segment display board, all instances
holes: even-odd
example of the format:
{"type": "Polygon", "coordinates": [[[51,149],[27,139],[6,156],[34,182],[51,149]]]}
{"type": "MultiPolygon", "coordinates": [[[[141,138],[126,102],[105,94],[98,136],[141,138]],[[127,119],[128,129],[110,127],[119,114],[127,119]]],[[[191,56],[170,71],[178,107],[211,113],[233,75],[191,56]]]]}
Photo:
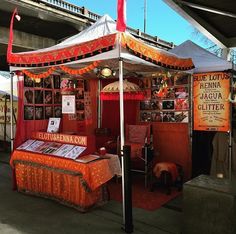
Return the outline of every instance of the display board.
{"type": "Polygon", "coordinates": [[[188,122],[189,120],[190,109],[189,104],[190,80],[190,76],[187,74],[171,74],[167,73],[167,74],[157,76],[150,78],[146,78],[140,81],[142,87],[146,93],[146,100],[140,102],[140,121],[143,122],[188,122]]]}
{"type": "Polygon", "coordinates": [[[33,79],[27,76],[24,77],[24,120],[39,120],[48,119],[51,117],[61,117],[61,102],[60,83],[61,77],[58,75],[52,75],[48,77],[40,79],[33,79]]]}

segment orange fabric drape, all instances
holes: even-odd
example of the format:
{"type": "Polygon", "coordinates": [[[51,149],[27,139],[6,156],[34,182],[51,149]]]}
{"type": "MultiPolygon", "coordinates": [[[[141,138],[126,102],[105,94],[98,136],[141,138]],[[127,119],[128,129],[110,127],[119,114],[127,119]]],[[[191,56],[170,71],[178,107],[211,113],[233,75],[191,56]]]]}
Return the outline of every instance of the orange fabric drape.
{"type": "Polygon", "coordinates": [[[23,151],[15,150],[12,155],[10,163],[15,171],[15,177],[18,191],[28,191],[29,193],[45,197],[48,197],[73,206],[82,211],[102,201],[102,185],[112,178],[113,175],[108,164],[108,159],[99,160],[85,164],[77,162],[73,160],[29,152],[23,151]]]}

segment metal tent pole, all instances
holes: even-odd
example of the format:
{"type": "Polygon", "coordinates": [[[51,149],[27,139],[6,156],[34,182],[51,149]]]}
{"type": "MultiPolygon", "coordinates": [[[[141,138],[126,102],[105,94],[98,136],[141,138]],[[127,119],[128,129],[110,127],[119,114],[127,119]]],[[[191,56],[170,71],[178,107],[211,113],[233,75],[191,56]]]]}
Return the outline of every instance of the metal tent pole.
{"type": "Polygon", "coordinates": [[[122,197],[123,203],[122,201],[123,209],[123,217],[124,231],[127,233],[133,233],[132,214],[132,191],[131,187],[130,166],[130,148],[126,148],[128,147],[123,145],[125,140],[124,137],[124,106],[123,85],[123,62],[122,58],[119,58],[119,84],[120,106],[120,143],[122,170],[122,197]]]}
{"type": "Polygon", "coordinates": [[[98,82],[98,118],[97,127],[100,128],[101,128],[102,111],[102,107],[100,95],[101,89],[101,80],[99,77],[98,82]]]}
{"type": "Polygon", "coordinates": [[[13,81],[14,73],[12,72],[10,73],[11,77],[11,85],[10,89],[11,91],[10,96],[11,94],[10,101],[11,108],[10,115],[10,120],[11,124],[10,126],[11,128],[10,127],[11,132],[10,130],[11,144],[11,152],[12,152],[14,148],[14,144],[13,129],[13,81]]]}

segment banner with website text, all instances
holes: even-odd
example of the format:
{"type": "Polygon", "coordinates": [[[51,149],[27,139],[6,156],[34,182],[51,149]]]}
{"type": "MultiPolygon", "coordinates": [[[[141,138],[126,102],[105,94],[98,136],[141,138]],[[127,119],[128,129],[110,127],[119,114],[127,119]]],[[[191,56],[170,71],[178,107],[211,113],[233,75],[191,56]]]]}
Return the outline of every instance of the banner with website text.
{"type": "Polygon", "coordinates": [[[219,131],[226,132],[230,130],[230,103],[228,99],[230,92],[230,78],[229,74],[221,72],[215,72],[213,73],[197,74],[193,75],[193,117],[194,121],[193,128],[194,130],[211,131],[219,131]]]}

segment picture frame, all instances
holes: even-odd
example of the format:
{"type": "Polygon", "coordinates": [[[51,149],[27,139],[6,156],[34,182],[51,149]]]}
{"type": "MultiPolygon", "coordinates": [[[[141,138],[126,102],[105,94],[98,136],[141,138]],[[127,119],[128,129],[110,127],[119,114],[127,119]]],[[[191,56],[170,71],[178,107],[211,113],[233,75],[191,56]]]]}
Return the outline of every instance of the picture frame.
{"type": "Polygon", "coordinates": [[[40,90],[34,90],[34,103],[37,104],[43,104],[44,100],[43,96],[44,98],[44,92],[41,88],[40,90]]]}
{"type": "Polygon", "coordinates": [[[45,90],[44,93],[44,104],[52,104],[53,102],[53,98],[52,91],[45,90]]]}
{"type": "Polygon", "coordinates": [[[44,119],[44,106],[35,106],[35,120],[40,120],[44,119]]]}
{"type": "Polygon", "coordinates": [[[27,76],[24,76],[24,87],[34,87],[34,80],[31,78],[27,76]]]}
{"type": "Polygon", "coordinates": [[[162,110],[174,110],[175,108],[175,101],[173,100],[163,100],[162,103],[162,110]]]}
{"type": "Polygon", "coordinates": [[[24,91],[24,103],[27,104],[34,104],[34,91],[31,89],[25,88],[24,91]]]}
{"type": "Polygon", "coordinates": [[[24,120],[34,120],[34,106],[26,106],[25,104],[24,109],[24,120]]]}
{"type": "Polygon", "coordinates": [[[54,106],[54,117],[60,117],[58,118],[62,117],[62,107],[60,106],[54,106]]]}
{"type": "Polygon", "coordinates": [[[44,84],[44,88],[49,89],[53,88],[52,87],[52,77],[50,76],[43,79],[44,84]]]}
{"type": "Polygon", "coordinates": [[[54,89],[60,89],[61,79],[60,75],[53,75],[53,85],[54,89]]]}
{"type": "Polygon", "coordinates": [[[53,106],[45,106],[45,119],[50,119],[48,118],[53,117],[53,106]]]}

